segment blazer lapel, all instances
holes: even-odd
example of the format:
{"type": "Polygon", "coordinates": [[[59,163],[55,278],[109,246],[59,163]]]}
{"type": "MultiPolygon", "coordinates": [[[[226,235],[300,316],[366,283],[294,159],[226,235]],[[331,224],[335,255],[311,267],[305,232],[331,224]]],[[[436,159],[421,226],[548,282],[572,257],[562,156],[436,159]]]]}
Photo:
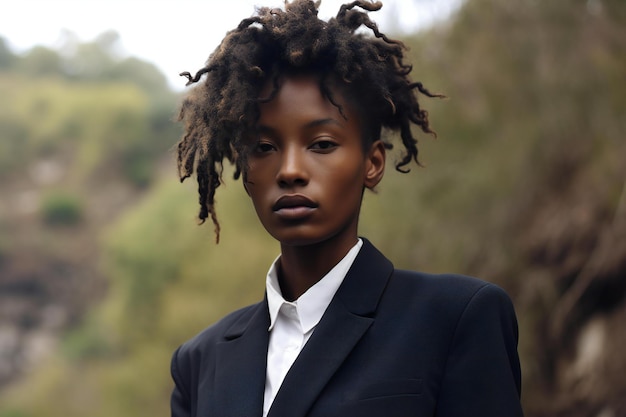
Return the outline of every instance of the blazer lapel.
{"type": "Polygon", "coordinates": [[[287,374],[270,409],[268,417],[277,416],[305,416],[324,387],[374,321],[373,315],[393,269],[393,265],[364,238],[364,244],[327,310],[307,343],[287,374]]]}
{"type": "Polygon", "coordinates": [[[263,400],[266,375],[266,364],[269,335],[268,328],[270,323],[267,304],[266,300],[257,306],[251,317],[247,316],[234,324],[228,331],[225,336],[226,341],[217,344],[215,387],[215,413],[221,417],[262,416],[263,400]]]}

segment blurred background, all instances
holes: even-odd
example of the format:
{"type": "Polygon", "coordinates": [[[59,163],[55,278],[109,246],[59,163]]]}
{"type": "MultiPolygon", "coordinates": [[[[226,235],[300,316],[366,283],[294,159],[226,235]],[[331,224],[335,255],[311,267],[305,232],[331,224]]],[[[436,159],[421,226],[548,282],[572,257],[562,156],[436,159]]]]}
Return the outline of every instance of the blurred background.
{"type": "MultiPolygon", "coordinates": [[[[197,200],[194,181],[178,184],[172,150],[181,132],[173,120],[185,89],[177,72],[198,70],[229,28],[253,13],[255,1],[31,1],[3,3],[0,25],[0,417],[169,416],[169,356],[177,346],[227,312],[262,298],[265,272],[280,249],[261,228],[240,184],[227,178],[217,195],[217,210],[222,226],[221,243],[215,246],[212,225],[196,226],[197,200]]],[[[519,318],[524,405],[527,416],[626,417],[626,176],[626,3],[622,0],[394,0],[387,0],[381,12],[371,14],[383,31],[405,40],[414,68],[413,77],[449,99],[422,99],[439,137],[420,136],[422,167],[405,175],[389,170],[377,194],[367,193],[360,230],[401,268],[475,275],[502,286],[512,296],[519,318]]],[[[322,17],[334,15],[342,1],[324,0],[322,17]]]]}

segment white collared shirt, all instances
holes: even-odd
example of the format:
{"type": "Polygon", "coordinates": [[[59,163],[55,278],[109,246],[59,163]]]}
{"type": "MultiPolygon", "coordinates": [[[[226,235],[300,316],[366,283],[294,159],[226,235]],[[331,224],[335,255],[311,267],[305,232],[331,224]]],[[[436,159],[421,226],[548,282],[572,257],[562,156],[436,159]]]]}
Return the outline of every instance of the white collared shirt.
{"type": "Polygon", "coordinates": [[[278,281],[277,272],[278,257],[271,266],[266,278],[266,289],[270,318],[270,334],[267,358],[266,379],[264,396],[263,417],[267,416],[272,403],[288,371],[306,343],[309,339],[346,275],[363,244],[360,238],[357,243],[334,268],[296,300],[292,302],[288,302],[283,298],[278,281]]]}

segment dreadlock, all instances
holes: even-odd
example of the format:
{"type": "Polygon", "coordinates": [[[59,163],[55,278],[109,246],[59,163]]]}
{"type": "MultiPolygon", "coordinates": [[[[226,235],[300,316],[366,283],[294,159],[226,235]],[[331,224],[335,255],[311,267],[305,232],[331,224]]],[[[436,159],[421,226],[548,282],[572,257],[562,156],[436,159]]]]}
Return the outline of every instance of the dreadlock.
{"type": "MultiPolygon", "coordinates": [[[[225,159],[235,166],[234,178],[238,179],[246,168],[246,139],[259,117],[259,103],[271,100],[278,92],[280,75],[305,72],[319,75],[321,93],[343,113],[333,96],[329,87],[330,81],[338,84],[347,92],[346,97],[355,103],[369,136],[364,141],[370,142],[379,138],[382,127],[399,133],[405,152],[395,166],[398,171],[407,172],[406,166],[413,160],[419,165],[417,143],[411,131],[411,124],[419,126],[423,132],[435,135],[429,126],[428,113],[419,106],[414,90],[430,97],[442,97],[431,93],[418,82],[412,82],[408,76],[413,67],[403,62],[405,46],[402,42],[388,38],[367,15],[367,11],[376,11],[382,7],[382,3],[359,0],[342,5],[336,17],[325,22],[317,17],[319,3],[308,0],[294,0],[282,9],[259,8],[254,16],[241,21],[238,27],[228,33],[202,69],[192,76],[188,71],[180,74],[188,79],[187,85],[197,83],[206,74],[205,82],[192,90],[182,104],[178,119],[184,123],[184,134],[178,144],[177,161],[181,182],[196,172],[198,185],[200,209],[198,217],[203,223],[209,215],[215,226],[216,240],[219,241],[219,226],[214,205],[215,192],[222,182],[223,163],[225,159]],[[273,89],[268,98],[258,98],[262,89],[270,81],[273,89]],[[373,37],[356,32],[362,25],[371,30],[373,37]]],[[[386,142],[388,150],[393,146],[386,142]]]]}

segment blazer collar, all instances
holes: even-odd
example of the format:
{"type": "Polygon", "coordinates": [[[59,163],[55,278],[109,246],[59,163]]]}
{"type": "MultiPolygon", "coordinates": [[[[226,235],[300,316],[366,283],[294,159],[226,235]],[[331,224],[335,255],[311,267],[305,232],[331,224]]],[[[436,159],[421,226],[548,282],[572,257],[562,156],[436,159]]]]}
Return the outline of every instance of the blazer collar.
{"type": "Polygon", "coordinates": [[[267,350],[269,338],[268,328],[270,323],[266,300],[252,308],[250,313],[244,315],[227,330],[224,336],[225,340],[217,344],[216,357],[215,385],[213,385],[215,404],[214,414],[224,417],[257,416],[262,416],[267,350]]]}
{"type": "Polygon", "coordinates": [[[365,238],[361,238],[363,241],[363,245],[359,253],[337,293],[335,298],[342,302],[350,312],[360,316],[372,316],[376,310],[380,299],[382,295],[394,268],[392,263],[365,238]]]}

